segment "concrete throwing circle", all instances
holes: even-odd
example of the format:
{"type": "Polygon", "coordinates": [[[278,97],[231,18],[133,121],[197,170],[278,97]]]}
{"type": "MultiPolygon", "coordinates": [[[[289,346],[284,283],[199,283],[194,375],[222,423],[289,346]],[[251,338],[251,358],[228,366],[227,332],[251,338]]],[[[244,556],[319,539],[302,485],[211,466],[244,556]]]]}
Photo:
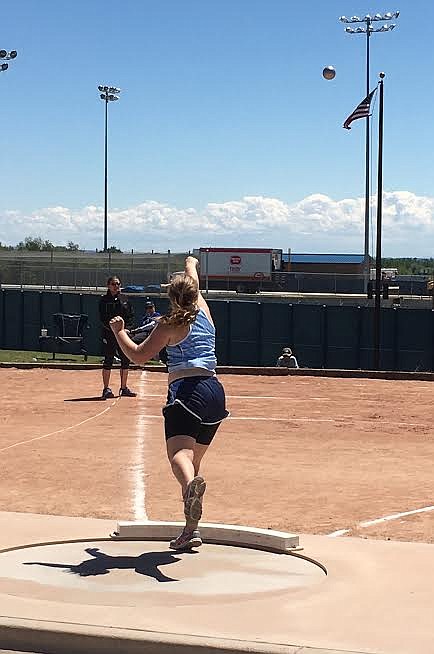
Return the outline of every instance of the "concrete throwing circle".
{"type": "Polygon", "coordinates": [[[189,552],[179,552],[168,549],[168,544],[163,542],[123,541],[108,540],[39,545],[0,553],[0,592],[28,598],[99,605],[163,604],[176,605],[180,600],[198,604],[208,599],[230,601],[297,591],[322,582],[327,578],[320,566],[301,557],[237,547],[204,544],[200,549],[189,552]]]}

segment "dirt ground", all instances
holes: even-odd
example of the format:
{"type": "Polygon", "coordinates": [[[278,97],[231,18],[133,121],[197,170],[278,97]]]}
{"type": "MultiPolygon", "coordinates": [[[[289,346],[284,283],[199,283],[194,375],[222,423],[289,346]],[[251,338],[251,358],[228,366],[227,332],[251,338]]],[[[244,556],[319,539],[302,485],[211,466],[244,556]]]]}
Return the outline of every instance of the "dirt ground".
{"type": "MultiPolygon", "coordinates": [[[[295,533],[330,534],[339,530],[352,536],[398,540],[434,542],[434,463],[433,386],[431,382],[307,377],[274,377],[221,375],[231,416],[221,427],[204,461],[202,471],[208,482],[203,520],[274,528],[295,533]],[[359,523],[384,518],[388,520],[365,526],[359,523]]],[[[166,461],[161,408],[165,400],[167,377],[165,373],[132,371],[128,382],[139,397],[100,401],[101,371],[25,370],[3,368],[0,373],[3,400],[0,418],[0,510],[130,520],[139,519],[182,520],[179,490],[166,461]]],[[[112,389],[118,389],[119,373],[113,370],[112,389]]]]}

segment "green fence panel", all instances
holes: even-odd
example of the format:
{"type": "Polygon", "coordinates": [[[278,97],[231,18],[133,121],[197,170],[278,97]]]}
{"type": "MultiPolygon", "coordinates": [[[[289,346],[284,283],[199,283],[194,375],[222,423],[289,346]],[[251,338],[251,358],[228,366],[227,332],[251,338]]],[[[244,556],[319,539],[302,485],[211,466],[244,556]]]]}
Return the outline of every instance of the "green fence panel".
{"type": "Polygon", "coordinates": [[[30,291],[23,291],[22,295],[23,307],[23,338],[22,349],[27,350],[39,350],[39,338],[41,326],[41,293],[37,293],[30,291]]]}
{"type": "Polygon", "coordinates": [[[295,304],[293,306],[294,315],[293,336],[294,340],[292,348],[300,366],[305,367],[321,368],[324,364],[323,359],[323,319],[324,311],[322,306],[295,304]]]}
{"type": "Polygon", "coordinates": [[[6,313],[5,309],[6,299],[6,293],[3,289],[0,292],[0,348],[5,348],[5,327],[6,313]]]}
{"type": "Polygon", "coordinates": [[[284,347],[293,347],[293,305],[281,303],[261,303],[262,313],[262,355],[258,365],[274,366],[284,347]]]}
{"type": "Polygon", "coordinates": [[[82,309],[82,313],[88,315],[88,328],[85,332],[85,344],[89,355],[94,355],[98,356],[102,354],[101,334],[101,330],[98,307],[99,303],[100,295],[96,295],[83,294],[81,303],[82,309]]]}
{"type": "Polygon", "coordinates": [[[380,368],[384,370],[395,370],[396,362],[395,350],[396,346],[395,331],[395,320],[396,312],[390,309],[381,309],[381,337],[380,368]]]}
{"type": "Polygon", "coordinates": [[[327,306],[327,344],[326,367],[339,369],[348,367],[356,369],[360,367],[359,347],[360,335],[359,331],[361,309],[359,307],[347,306],[327,306]]]}
{"type": "Polygon", "coordinates": [[[373,350],[374,334],[374,313],[372,308],[368,307],[362,307],[362,314],[360,332],[360,369],[372,369],[373,365],[374,349],[373,350]]]}
{"type": "Polygon", "coordinates": [[[400,370],[415,371],[431,371],[433,360],[433,312],[414,309],[407,310],[399,310],[398,316],[399,316],[397,329],[398,347],[398,366],[400,370]]]}
{"type": "Polygon", "coordinates": [[[61,312],[67,314],[81,314],[80,298],[80,294],[76,293],[67,293],[59,293],[59,299],[61,308],[61,312]]]}
{"type": "Polygon", "coordinates": [[[23,292],[19,290],[6,290],[4,309],[5,313],[4,326],[4,348],[13,350],[22,349],[24,338],[23,299],[23,292]]]}
{"type": "Polygon", "coordinates": [[[230,357],[230,347],[231,303],[228,301],[209,301],[209,305],[210,309],[216,329],[216,356],[219,365],[229,365],[230,357]]]}
{"type": "Polygon", "coordinates": [[[41,320],[42,326],[46,327],[50,336],[54,333],[53,314],[61,312],[61,302],[60,300],[61,294],[57,292],[51,292],[47,291],[42,293],[41,306],[41,320]]]}
{"type": "Polygon", "coordinates": [[[252,366],[256,366],[260,357],[260,305],[256,302],[248,302],[236,301],[231,303],[230,340],[230,363],[235,366],[239,365],[252,366]]]}

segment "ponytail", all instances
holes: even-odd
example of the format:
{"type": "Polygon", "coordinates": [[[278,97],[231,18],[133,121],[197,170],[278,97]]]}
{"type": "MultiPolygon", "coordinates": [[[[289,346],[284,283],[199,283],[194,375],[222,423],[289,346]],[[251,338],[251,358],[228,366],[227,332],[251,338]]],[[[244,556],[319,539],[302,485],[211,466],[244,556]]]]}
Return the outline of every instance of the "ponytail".
{"type": "Polygon", "coordinates": [[[194,322],[199,311],[197,304],[199,291],[197,282],[190,276],[186,274],[181,274],[175,276],[168,289],[168,293],[171,305],[170,312],[159,320],[162,323],[171,326],[175,326],[188,325],[194,322]]]}

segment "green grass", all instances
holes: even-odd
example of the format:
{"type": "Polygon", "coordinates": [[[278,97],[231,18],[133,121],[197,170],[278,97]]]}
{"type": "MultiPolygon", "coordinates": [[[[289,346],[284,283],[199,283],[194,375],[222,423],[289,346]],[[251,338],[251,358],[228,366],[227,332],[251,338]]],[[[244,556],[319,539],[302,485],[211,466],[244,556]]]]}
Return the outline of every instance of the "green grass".
{"type": "MultiPolygon", "coordinates": [[[[0,362],[19,363],[51,362],[53,361],[51,353],[36,351],[0,350],[0,362]]],[[[74,355],[56,354],[55,361],[61,362],[65,361],[77,363],[86,363],[83,355],[74,355]]],[[[93,364],[101,362],[102,358],[101,356],[88,356],[87,363],[93,364]]]]}
{"type": "MultiPolygon", "coordinates": [[[[36,351],[0,350],[0,363],[49,363],[53,362],[52,353],[36,351]]],[[[84,355],[57,354],[56,352],[54,362],[64,362],[86,364],[101,364],[103,357],[101,356],[88,356],[87,362],[84,361],[84,355]]],[[[159,362],[153,360],[149,360],[146,365],[159,365],[159,362]]]]}

